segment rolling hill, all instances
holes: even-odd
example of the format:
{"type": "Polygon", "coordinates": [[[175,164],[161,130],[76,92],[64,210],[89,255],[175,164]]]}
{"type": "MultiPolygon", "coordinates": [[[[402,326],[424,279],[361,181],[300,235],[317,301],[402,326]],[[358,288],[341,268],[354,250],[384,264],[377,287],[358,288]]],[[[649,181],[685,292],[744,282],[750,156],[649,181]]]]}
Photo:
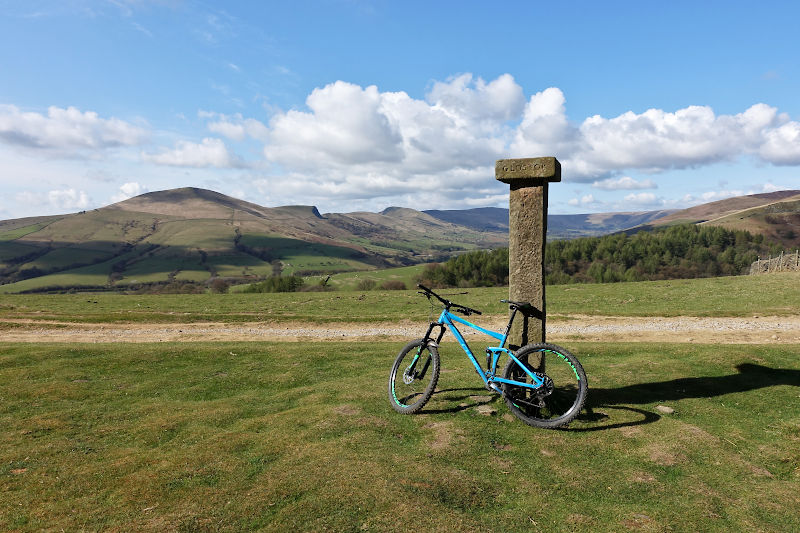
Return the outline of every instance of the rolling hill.
{"type": "MultiPolygon", "coordinates": [[[[247,281],[278,273],[306,275],[377,269],[441,260],[463,251],[508,246],[508,210],[497,208],[419,211],[392,206],[379,213],[365,212],[321,214],[314,206],[265,207],[200,188],[184,188],[148,193],[95,210],[66,215],[35,217],[0,221],[0,292],[19,292],[76,288],[113,289],[152,283],[189,282],[202,284],[216,277],[247,281]]],[[[548,216],[548,239],[601,235],[631,228],[646,229],[656,225],[686,222],[724,225],[731,228],[762,232],[786,244],[798,243],[800,190],[724,200],[681,211],[664,211],[548,216]]]]}
{"type": "Polygon", "coordinates": [[[632,231],[682,223],[689,223],[719,226],[734,230],[745,230],[755,234],[763,234],[766,238],[778,242],[786,248],[795,248],[800,246],[800,190],[789,190],[736,197],[704,204],[675,212],[636,227],[632,231]]]}
{"type": "Polygon", "coordinates": [[[418,263],[446,257],[455,251],[505,246],[508,232],[486,232],[450,223],[411,209],[391,208],[379,213],[322,214],[313,206],[289,206],[268,208],[203,189],[185,188],[148,193],[102,208],[69,215],[0,221],[0,290],[7,292],[38,290],[49,287],[121,287],[144,283],[179,281],[203,282],[213,277],[253,279],[278,272],[303,274],[361,270],[418,263]]]}

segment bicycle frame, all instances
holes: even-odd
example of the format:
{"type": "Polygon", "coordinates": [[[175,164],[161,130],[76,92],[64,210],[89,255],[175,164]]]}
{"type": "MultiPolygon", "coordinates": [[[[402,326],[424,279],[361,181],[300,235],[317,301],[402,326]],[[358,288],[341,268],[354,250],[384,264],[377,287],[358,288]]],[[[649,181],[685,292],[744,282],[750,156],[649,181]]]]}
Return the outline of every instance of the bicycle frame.
{"type": "Polygon", "coordinates": [[[486,386],[502,394],[502,390],[495,383],[502,383],[534,389],[538,389],[544,384],[544,380],[535,373],[530,371],[510,350],[504,347],[506,343],[517,310],[513,309],[507,328],[503,334],[485,329],[455,315],[445,308],[441,313],[437,321],[431,323],[424,337],[422,347],[433,341],[437,347],[449,327],[457,341],[472,363],[486,386]],[[484,370],[471,350],[459,329],[455,326],[454,321],[500,341],[499,347],[487,347],[487,368],[484,370]],[[504,352],[521,367],[532,380],[532,384],[511,380],[497,376],[497,364],[500,357],[504,352]],[[440,328],[437,338],[434,342],[431,334],[436,327],[440,328]]]}

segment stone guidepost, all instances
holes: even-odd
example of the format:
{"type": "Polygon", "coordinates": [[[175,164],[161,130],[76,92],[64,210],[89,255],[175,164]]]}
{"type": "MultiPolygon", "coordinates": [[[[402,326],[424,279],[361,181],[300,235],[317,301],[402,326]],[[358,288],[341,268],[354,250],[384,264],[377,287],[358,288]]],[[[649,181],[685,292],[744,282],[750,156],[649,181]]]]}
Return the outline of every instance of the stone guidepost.
{"type": "Polygon", "coordinates": [[[497,160],[495,169],[496,179],[510,185],[509,210],[509,300],[530,302],[535,312],[522,316],[518,315],[509,337],[509,348],[513,350],[530,343],[545,342],[546,308],[544,263],[546,239],[548,196],[548,183],[561,181],[561,165],[555,157],[497,160]]]}

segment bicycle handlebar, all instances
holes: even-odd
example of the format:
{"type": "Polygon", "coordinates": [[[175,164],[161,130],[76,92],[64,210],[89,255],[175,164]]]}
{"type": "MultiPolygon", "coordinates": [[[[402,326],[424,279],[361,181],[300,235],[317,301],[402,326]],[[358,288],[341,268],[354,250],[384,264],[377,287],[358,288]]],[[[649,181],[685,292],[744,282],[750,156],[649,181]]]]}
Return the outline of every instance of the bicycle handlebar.
{"type": "Polygon", "coordinates": [[[451,307],[456,312],[458,312],[468,316],[472,314],[482,315],[482,312],[450,301],[442,297],[429,288],[421,284],[416,285],[422,290],[421,294],[423,294],[430,299],[431,295],[436,298],[444,305],[448,311],[451,307]]]}

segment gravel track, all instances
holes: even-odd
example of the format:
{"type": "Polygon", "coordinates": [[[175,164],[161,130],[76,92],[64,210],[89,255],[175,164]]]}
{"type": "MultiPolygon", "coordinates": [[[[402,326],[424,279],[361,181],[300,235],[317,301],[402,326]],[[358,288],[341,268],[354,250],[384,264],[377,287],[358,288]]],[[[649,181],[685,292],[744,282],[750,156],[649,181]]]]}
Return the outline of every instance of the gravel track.
{"type": "MultiPolygon", "coordinates": [[[[428,323],[418,322],[355,324],[248,323],[244,324],[217,323],[167,324],[82,324],[20,320],[4,320],[0,322],[4,342],[86,342],[93,343],[112,342],[239,341],[256,340],[285,341],[377,339],[389,340],[414,338],[423,335],[428,323]]],[[[567,340],[662,342],[755,343],[800,343],[800,316],[778,317],[644,317],[556,316],[549,319],[547,326],[548,341],[557,342],[567,340]]],[[[501,331],[505,325],[505,317],[482,317],[479,325],[501,331]]],[[[463,327],[462,332],[468,337],[484,337],[463,327]]]]}

